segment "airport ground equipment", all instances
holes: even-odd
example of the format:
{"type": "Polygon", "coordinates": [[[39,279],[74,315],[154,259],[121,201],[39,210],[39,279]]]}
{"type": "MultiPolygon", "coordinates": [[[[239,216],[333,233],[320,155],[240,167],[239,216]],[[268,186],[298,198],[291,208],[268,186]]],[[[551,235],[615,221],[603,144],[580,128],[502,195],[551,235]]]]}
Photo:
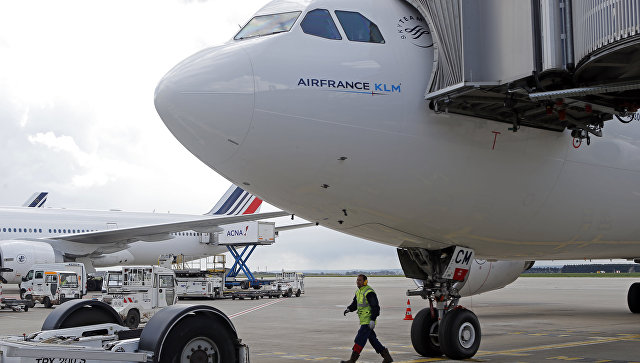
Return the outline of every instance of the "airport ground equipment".
{"type": "Polygon", "coordinates": [[[81,288],[78,282],[80,278],[76,272],[72,271],[54,271],[45,269],[41,271],[36,271],[34,278],[35,283],[34,288],[30,293],[32,300],[43,304],[46,308],[50,308],[54,305],[59,305],[69,300],[81,298],[81,288]]]}
{"type": "Polygon", "coordinates": [[[44,271],[70,271],[75,272],[78,276],[78,280],[79,296],[75,297],[74,294],[65,293],[65,298],[80,298],[87,294],[87,272],[84,264],[77,262],[62,262],[60,263],[56,263],[34,264],[22,279],[22,281],[19,286],[21,299],[22,298],[30,299],[34,294],[34,290],[38,294],[42,294],[44,271]]]}
{"type": "Polygon", "coordinates": [[[613,118],[626,123],[632,121],[640,105],[640,71],[636,65],[640,56],[640,11],[636,0],[596,0],[590,1],[576,0],[405,0],[418,10],[424,18],[417,21],[426,24],[433,40],[434,65],[425,97],[432,111],[455,113],[510,123],[515,133],[521,125],[558,131],[571,130],[573,138],[589,142],[589,136],[602,136],[604,124],[613,118]]]}
{"type": "Polygon", "coordinates": [[[224,272],[210,272],[205,270],[187,269],[182,270],[175,270],[177,286],[176,289],[176,294],[179,299],[186,298],[202,298],[215,299],[224,297],[225,280],[225,276],[224,272]]]}
{"type": "Polygon", "coordinates": [[[143,329],[130,329],[124,326],[120,316],[112,307],[100,301],[86,300],[74,300],[63,304],[50,313],[44,322],[41,331],[24,336],[0,337],[0,360],[7,363],[18,362],[184,362],[190,361],[244,363],[249,363],[249,349],[239,338],[234,326],[227,316],[219,310],[209,306],[197,305],[175,305],[161,310],[155,314],[143,329]]]}
{"type": "Polygon", "coordinates": [[[300,272],[283,271],[276,274],[276,277],[274,283],[277,290],[282,292],[283,297],[289,297],[294,296],[298,297],[305,292],[304,287],[304,274],[300,272]]]}
{"type": "Polygon", "coordinates": [[[161,309],[177,303],[175,272],[171,269],[157,266],[125,266],[120,270],[107,272],[107,279],[106,293],[103,297],[103,301],[108,302],[121,317],[126,325],[131,328],[135,328],[142,322],[146,322],[161,309]]]}
{"type": "MultiPolygon", "coordinates": [[[[5,298],[3,295],[3,285],[4,281],[0,280],[0,309],[4,309],[8,308],[14,311],[22,311],[26,312],[31,307],[33,307],[33,301],[30,300],[20,299],[5,298]]],[[[0,268],[0,272],[11,272],[12,270],[8,268],[0,268]]]]}

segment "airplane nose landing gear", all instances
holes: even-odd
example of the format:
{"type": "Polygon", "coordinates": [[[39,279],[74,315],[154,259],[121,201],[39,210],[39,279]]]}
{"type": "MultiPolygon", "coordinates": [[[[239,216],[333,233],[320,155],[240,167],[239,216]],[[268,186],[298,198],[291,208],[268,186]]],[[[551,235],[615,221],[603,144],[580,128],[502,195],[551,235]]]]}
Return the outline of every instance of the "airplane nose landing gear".
{"type": "Polygon", "coordinates": [[[460,297],[459,291],[464,286],[470,270],[474,253],[471,249],[454,246],[441,250],[428,250],[420,248],[397,249],[401,265],[406,277],[421,280],[422,286],[416,290],[409,290],[406,295],[413,296],[420,296],[424,299],[428,299],[431,307],[420,310],[412,323],[411,332],[412,345],[418,354],[429,357],[436,357],[443,354],[452,359],[466,359],[474,356],[479,348],[481,337],[481,331],[478,319],[474,313],[458,304],[460,297]]]}

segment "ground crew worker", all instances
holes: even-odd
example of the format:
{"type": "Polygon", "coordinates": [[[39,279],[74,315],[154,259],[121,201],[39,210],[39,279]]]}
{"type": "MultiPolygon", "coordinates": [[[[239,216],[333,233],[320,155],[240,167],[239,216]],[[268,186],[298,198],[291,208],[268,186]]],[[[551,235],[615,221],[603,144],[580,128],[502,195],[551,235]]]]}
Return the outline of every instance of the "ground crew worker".
{"type": "Polygon", "coordinates": [[[360,321],[360,327],[356,336],[350,359],[346,361],[341,361],[341,363],[351,363],[356,362],[359,357],[362,350],[368,338],[375,351],[383,357],[382,363],[394,362],[387,348],[384,347],[377,338],[374,329],[376,324],[376,320],[380,313],[380,309],[377,297],[373,289],[368,285],[366,276],[361,274],[357,276],[356,284],[358,288],[355,293],[353,301],[344,311],[344,316],[348,313],[356,310],[360,321]]]}

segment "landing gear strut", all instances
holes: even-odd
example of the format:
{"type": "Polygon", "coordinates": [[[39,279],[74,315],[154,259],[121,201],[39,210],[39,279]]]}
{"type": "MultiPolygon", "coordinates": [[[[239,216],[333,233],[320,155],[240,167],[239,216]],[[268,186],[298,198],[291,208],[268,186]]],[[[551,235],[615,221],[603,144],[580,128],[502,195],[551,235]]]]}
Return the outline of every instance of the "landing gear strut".
{"type": "Polygon", "coordinates": [[[474,254],[472,249],[453,246],[442,250],[428,250],[420,248],[397,249],[401,265],[406,277],[420,280],[421,286],[416,290],[410,290],[406,293],[411,296],[420,296],[424,299],[429,300],[429,308],[422,309],[416,316],[412,324],[411,331],[412,345],[418,354],[429,357],[435,357],[444,355],[452,359],[466,359],[475,355],[479,347],[481,339],[481,331],[478,319],[474,313],[458,304],[460,297],[459,290],[463,287],[469,272],[474,254]]]}

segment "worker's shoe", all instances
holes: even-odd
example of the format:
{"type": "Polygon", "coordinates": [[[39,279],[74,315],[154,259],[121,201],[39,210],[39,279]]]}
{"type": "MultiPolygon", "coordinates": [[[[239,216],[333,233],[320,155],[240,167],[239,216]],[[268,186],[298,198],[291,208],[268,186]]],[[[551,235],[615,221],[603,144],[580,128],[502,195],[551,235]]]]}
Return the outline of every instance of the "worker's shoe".
{"type": "Polygon", "coordinates": [[[354,351],[352,351],[350,359],[345,361],[341,361],[341,363],[352,363],[356,362],[359,357],[360,354],[354,351]]]}
{"type": "Polygon", "coordinates": [[[388,363],[393,362],[393,360],[387,348],[385,348],[380,354],[383,358],[383,359],[382,363],[388,363]]]}

